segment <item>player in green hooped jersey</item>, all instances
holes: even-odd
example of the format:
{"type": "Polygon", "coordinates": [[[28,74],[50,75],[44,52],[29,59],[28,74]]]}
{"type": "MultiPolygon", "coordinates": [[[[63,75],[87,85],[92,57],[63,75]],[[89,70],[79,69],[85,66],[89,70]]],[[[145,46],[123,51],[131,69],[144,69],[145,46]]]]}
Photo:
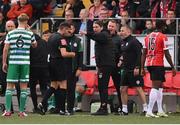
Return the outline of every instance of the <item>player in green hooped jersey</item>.
{"type": "Polygon", "coordinates": [[[15,84],[19,82],[20,82],[20,86],[21,90],[20,99],[19,113],[18,116],[23,117],[28,115],[24,112],[26,102],[27,94],[27,84],[29,81],[30,52],[30,47],[36,47],[37,45],[37,43],[34,36],[32,32],[26,29],[28,25],[27,22],[28,24],[29,17],[25,14],[23,13],[18,16],[18,28],[9,32],[6,37],[5,44],[3,51],[3,66],[2,68],[4,72],[7,72],[7,85],[5,97],[6,99],[6,109],[2,116],[11,116],[11,106],[12,96],[14,89],[15,84]],[[8,59],[8,67],[7,64],[7,57],[8,59]]]}

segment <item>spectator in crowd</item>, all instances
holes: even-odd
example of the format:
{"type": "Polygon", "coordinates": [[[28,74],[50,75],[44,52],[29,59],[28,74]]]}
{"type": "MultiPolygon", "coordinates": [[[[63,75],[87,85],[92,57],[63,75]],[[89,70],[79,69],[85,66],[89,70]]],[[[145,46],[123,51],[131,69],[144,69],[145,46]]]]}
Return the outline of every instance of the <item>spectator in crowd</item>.
{"type": "Polygon", "coordinates": [[[80,26],[76,27],[79,29],[75,29],[80,32],[81,31],[88,31],[86,30],[91,31],[93,31],[92,26],[93,22],[92,21],[88,19],[88,14],[89,14],[87,9],[82,9],[80,12],[79,16],[80,20],[79,24],[78,25],[80,26]]]}
{"type": "Polygon", "coordinates": [[[119,8],[117,14],[118,15],[122,15],[123,10],[124,11],[127,11],[130,17],[136,17],[136,7],[134,2],[132,1],[134,0],[119,0],[118,7],[119,8]]]}
{"type": "Polygon", "coordinates": [[[5,22],[3,14],[0,12],[0,38],[6,34],[5,29],[5,23],[7,22],[5,22]]]}
{"type": "Polygon", "coordinates": [[[100,21],[96,21],[93,23],[93,27],[94,33],[85,32],[81,32],[81,34],[86,34],[86,36],[95,41],[95,53],[96,65],[98,69],[98,87],[100,98],[101,104],[99,109],[94,113],[91,115],[108,115],[107,105],[108,103],[108,85],[110,77],[116,66],[115,57],[114,45],[111,40],[111,36],[107,31],[103,30],[103,23],[100,21]]]}
{"type": "Polygon", "coordinates": [[[109,19],[108,11],[110,11],[105,7],[101,9],[99,13],[99,17],[98,20],[102,21],[103,25],[103,29],[106,30],[107,28],[108,23],[109,19]]]}
{"type": "Polygon", "coordinates": [[[177,24],[176,26],[176,20],[173,18],[176,18],[175,11],[173,10],[168,10],[167,15],[167,19],[165,20],[166,24],[164,33],[167,34],[176,34],[176,28],[177,24]]]}
{"type": "Polygon", "coordinates": [[[43,96],[44,95],[46,90],[47,90],[47,86],[48,86],[50,82],[49,78],[48,61],[47,41],[49,32],[47,30],[45,33],[44,31],[42,36],[44,37],[46,36],[47,38],[45,38],[46,40],[42,39],[41,37],[36,34],[35,35],[36,40],[38,45],[36,48],[31,48],[30,53],[30,63],[31,61],[30,70],[30,78],[29,85],[30,89],[31,97],[33,104],[34,107],[33,112],[36,113],[40,110],[37,108],[38,102],[37,103],[37,98],[36,87],[38,83],[40,86],[41,95],[43,96]]]}
{"type": "Polygon", "coordinates": [[[8,0],[1,0],[0,3],[0,11],[3,15],[5,19],[6,21],[7,19],[7,13],[9,10],[11,6],[10,5],[10,1],[8,0]]]}
{"type": "Polygon", "coordinates": [[[146,20],[145,25],[146,29],[142,31],[142,34],[146,35],[152,32],[153,32],[153,25],[152,20],[146,20]]]}
{"type": "MultiPolygon", "coordinates": [[[[122,111],[119,111],[119,115],[128,115],[128,109],[127,105],[128,99],[128,92],[127,94],[128,87],[136,87],[139,91],[140,97],[144,94],[141,87],[143,86],[144,80],[143,82],[143,78],[140,74],[141,64],[141,52],[142,46],[140,42],[134,37],[130,34],[132,34],[132,32],[131,28],[127,25],[123,26],[122,26],[120,30],[120,35],[122,39],[121,44],[121,57],[120,55],[118,66],[121,67],[121,89],[120,87],[121,92],[122,106],[122,111]]],[[[143,103],[145,103],[145,95],[143,98],[143,103]]],[[[147,105],[148,104],[144,105],[147,109],[147,105]]]]}
{"type": "Polygon", "coordinates": [[[51,14],[52,10],[51,3],[52,0],[28,0],[28,1],[32,6],[33,10],[33,14],[32,18],[34,19],[38,19],[42,17],[45,17],[51,14]]]}
{"type": "Polygon", "coordinates": [[[162,18],[166,18],[168,15],[168,10],[170,10],[175,11],[176,7],[176,0],[161,0],[160,3],[160,10],[161,16],[162,18]]]}
{"type": "MultiPolygon", "coordinates": [[[[75,29],[75,33],[78,34],[78,28],[79,30],[78,25],[78,24],[77,20],[72,19],[74,18],[74,14],[73,10],[70,9],[66,11],[65,14],[65,20],[56,20],[54,25],[53,30],[57,31],[57,29],[59,25],[61,22],[65,21],[69,23],[73,23],[74,24],[76,28],[75,29]]],[[[54,20],[53,19],[53,21],[54,21],[54,20]]]]}
{"type": "Polygon", "coordinates": [[[168,43],[168,39],[166,35],[162,34],[162,31],[164,27],[165,23],[166,22],[161,21],[157,21],[156,24],[156,31],[151,33],[145,37],[144,42],[145,40],[145,43],[143,47],[142,62],[142,71],[143,75],[145,73],[144,68],[145,62],[147,58],[147,62],[146,64],[148,71],[150,74],[150,78],[152,82],[152,87],[150,92],[149,99],[148,109],[146,115],[146,117],[168,117],[168,116],[163,110],[162,104],[163,98],[163,82],[165,82],[165,78],[164,59],[164,55],[170,65],[172,69],[172,76],[174,76],[176,75],[176,71],[173,64],[171,57],[170,53],[169,55],[168,43]],[[152,110],[156,101],[157,101],[158,112],[157,115],[154,115],[152,110]]]}
{"type": "Polygon", "coordinates": [[[10,112],[11,106],[12,96],[15,84],[18,84],[16,83],[20,82],[20,90],[21,88],[20,101],[19,112],[18,116],[23,117],[27,116],[27,115],[24,110],[25,110],[26,99],[28,94],[27,91],[27,84],[29,81],[30,58],[29,56],[30,52],[30,46],[36,47],[37,45],[35,38],[32,32],[27,30],[26,29],[28,24],[29,17],[24,13],[23,13],[18,16],[18,28],[8,33],[6,38],[5,45],[3,51],[3,67],[2,67],[4,72],[7,72],[7,80],[6,99],[6,110],[3,114],[2,116],[11,116],[11,110],[10,112]],[[9,53],[8,64],[8,68],[7,65],[7,59],[9,53]],[[14,47],[14,43],[16,43],[15,45],[14,47]]]}
{"type": "Polygon", "coordinates": [[[99,17],[99,13],[102,8],[104,8],[104,7],[100,0],[93,0],[93,5],[89,7],[89,18],[92,20],[94,20],[94,18],[98,18],[99,17]]]}
{"type": "MultiPolygon", "coordinates": [[[[88,18],[88,14],[89,14],[87,9],[82,9],[79,16],[80,20],[78,24],[77,31],[79,34],[82,30],[83,31],[93,32],[93,21],[89,19],[88,18]]],[[[86,37],[87,43],[86,42],[87,48],[87,56],[88,58],[90,54],[90,41],[89,43],[90,39],[86,37]]],[[[89,61],[87,57],[87,62],[89,61]]],[[[85,39],[85,36],[81,36],[84,37],[85,39]]]]}
{"type": "MultiPolygon", "coordinates": [[[[3,72],[2,69],[2,68],[0,70],[0,83],[2,86],[2,92],[1,94],[5,95],[6,88],[7,84],[6,79],[7,73],[3,72]]],[[[7,33],[15,29],[16,27],[15,23],[13,22],[15,21],[10,20],[8,21],[7,21],[5,26],[6,30],[6,32],[7,33]]],[[[4,45],[5,44],[4,41],[5,43],[6,34],[5,35],[0,38],[0,50],[1,56],[0,63],[1,61],[0,65],[1,68],[2,67],[2,58],[4,45]]],[[[20,104],[20,87],[18,82],[15,86],[17,94],[18,104],[20,104]]],[[[13,104],[11,104],[11,113],[14,113],[13,104]]]]}
{"type": "Polygon", "coordinates": [[[32,5],[27,2],[29,1],[25,0],[18,0],[20,1],[16,4],[10,7],[12,8],[8,11],[7,15],[8,19],[13,20],[17,19],[17,18],[21,13],[25,13],[29,16],[30,20],[32,18],[33,8],[32,10],[32,5]]]}
{"type": "Polygon", "coordinates": [[[130,18],[128,11],[124,10],[126,11],[122,11],[121,14],[121,18],[120,27],[123,26],[127,25],[132,27],[133,33],[135,33],[136,29],[136,24],[134,20],[133,19],[131,23],[129,18],[130,18]]]}
{"type": "Polygon", "coordinates": [[[56,0],[56,3],[58,8],[62,8],[63,7],[63,3],[65,3],[65,0],[56,0]]]}
{"type": "Polygon", "coordinates": [[[179,10],[180,6],[180,0],[175,1],[177,2],[176,5],[175,14],[176,12],[176,17],[179,18],[180,18],[180,8],[179,10]]]}
{"type": "Polygon", "coordinates": [[[63,18],[65,16],[65,12],[68,10],[72,10],[74,14],[75,19],[76,18],[79,17],[79,12],[80,14],[81,9],[85,9],[85,7],[82,1],[83,0],[67,0],[66,3],[67,3],[65,7],[64,13],[63,14],[63,18]]]}

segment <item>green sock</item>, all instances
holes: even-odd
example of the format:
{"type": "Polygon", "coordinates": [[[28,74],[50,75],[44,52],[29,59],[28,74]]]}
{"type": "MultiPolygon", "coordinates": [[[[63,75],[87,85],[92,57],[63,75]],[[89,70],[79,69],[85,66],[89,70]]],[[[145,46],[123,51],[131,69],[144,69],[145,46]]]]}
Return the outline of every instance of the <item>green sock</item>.
{"type": "Polygon", "coordinates": [[[48,100],[48,110],[55,107],[55,100],[54,102],[55,98],[53,94],[48,100]]]}
{"type": "Polygon", "coordinates": [[[6,92],[5,96],[6,100],[6,111],[8,112],[12,111],[11,110],[12,96],[13,90],[11,89],[7,89],[6,92]]]}
{"type": "Polygon", "coordinates": [[[21,89],[20,100],[20,112],[24,112],[26,102],[27,96],[28,94],[26,89],[22,90],[21,89]]]}
{"type": "Polygon", "coordinates": [[[78,97],[77,95],[77,101],[80,102],[82,101],[82,94],[79,93],[78,97]]]}

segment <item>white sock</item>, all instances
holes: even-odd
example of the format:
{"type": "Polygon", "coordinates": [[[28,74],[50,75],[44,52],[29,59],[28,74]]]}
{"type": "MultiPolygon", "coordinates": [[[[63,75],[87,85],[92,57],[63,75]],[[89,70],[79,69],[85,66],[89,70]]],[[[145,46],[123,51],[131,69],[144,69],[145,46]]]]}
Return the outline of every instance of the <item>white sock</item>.
{"type": "Polygon", "coordinates": [[[144,103],[143,106],[143,113],[145,110],[146,112],[148,108],[147,107],[147,103],[144,103]]]}
{"type": "Polygon", "coordinates": [[[163,111],[162,107],[163,93],[163,88],[159,88],[158,95],[157,105],[158,107],[158,112],[162,113],[163,111]]]}
{"type": "Polygon", "coordinates": [[[127,105],[122,105],[122,111],[126,113],[128,113],[127,105]]]}
{"type": "Polygon", "coordinates": [[[147,113],[150,114],[152,113],[152,110],[156,101],[157,101],[158,91],[157,89],[152,88],[149,96],[149,101],[147,113]]]}

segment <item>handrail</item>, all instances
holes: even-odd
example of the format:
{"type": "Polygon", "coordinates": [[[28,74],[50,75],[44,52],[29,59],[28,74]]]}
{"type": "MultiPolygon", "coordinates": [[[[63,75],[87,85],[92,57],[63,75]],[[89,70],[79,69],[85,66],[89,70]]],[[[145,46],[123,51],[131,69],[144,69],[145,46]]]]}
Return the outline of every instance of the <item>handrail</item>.
{"type": "MultiPolygon", "coordinates": [[[[178,26],[179,24],[180,18],[170,18],[173,19],[176,21],[176,30],[175,34],[165,34],[168,36],[173,36],[175,37],[174,42],[175,46],[174,44],[175,47],[174,48],[174,60],[175,66],[176,68],[180,67],[179,65],[178,67],[178,44],[177,44],[179,33],[180,30],[178,26]]],[[[42,17],[44,18],[40,18],[39,23],[36,24],[39,24],[39,29],[41,35],[42,31],[42,24],[44,20],[51,20],[52,24],[56,23],[55,22],[55,20],[65,20],[65,18],[61,17],[42,17]]],[[[135,20],[150,20],[148,19],[155,20],[165,20],[169,18],[127,18],[130,20],[130,24],[132,27],[132,21],[135,20]]],[[[107,18],[102,20],[109,20],[113,19],[115,20],[119,20],[122,18],[107,18]]],[[[144,36],[146,35],[138,34],[132,34],[135,36],[144,36]]],[[[80,20],[80,18],[72,18],[70,19],[76,20],[80,20]]],[[[88,19],[92,20],[90,18],[86,18],[86,22],[88,19]]],[[[87,50],[83,51],[85,52],[84,55],[84,56],[87,54],[85,54],[87,50]]],[[[86,48],[86,44],[84,44],[85,49],[86,48]]],[[[100,19],[98,18],[93,18],[96,19],[100,19]]],[[[85,59],[84,62],[86,62],[85,60],[87,59],[85,59]]],[[[52,27],[51,25],[50,27],[52,27]]]]}

